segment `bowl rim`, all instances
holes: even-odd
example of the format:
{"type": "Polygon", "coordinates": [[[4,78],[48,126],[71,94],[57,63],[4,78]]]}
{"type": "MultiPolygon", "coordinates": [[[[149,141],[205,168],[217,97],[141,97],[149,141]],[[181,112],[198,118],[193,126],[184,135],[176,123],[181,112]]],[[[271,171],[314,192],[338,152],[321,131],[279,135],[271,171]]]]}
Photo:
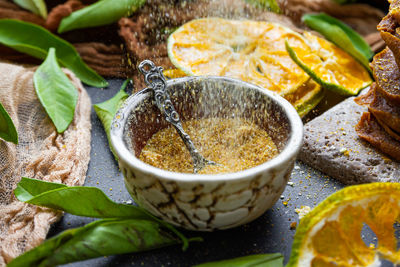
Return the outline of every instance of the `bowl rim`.
{"type": "Polygon", "coordinates": [[[303,141],[303,124],[301,119],[294,107],[285,99],[274,92],[256,85],[232,78],[220,76],[190,76],[179,78],[171,79],[167,81],[167,85],[175,83],[183,83],[196,80],[213,79],[232,83],[239,83],[239,85],[245,86],[259,91],[280,106],[287,117],[291,128],[290,137],[285,147],[277,156],[272,159],[254,167],[239,172],[219,174],[196,174],[173,172],[161,169],[150,165],[138,159],[126,146],[123,139],[123,132],[129,116],[125,116],[129,114],[137,97],[142,96],[150,90],[148,87],[128,97],[122,106],[116,113],[112,121],[110,132],[111,145],[118,157],[118,161],[122,161],[131,168],[138,169],[142,172],[152,176],[167,180],[186,182],[200,182],[238,180],[259,175],[269,169],[274,169],[287,162],[298,154],[303,141]]]}

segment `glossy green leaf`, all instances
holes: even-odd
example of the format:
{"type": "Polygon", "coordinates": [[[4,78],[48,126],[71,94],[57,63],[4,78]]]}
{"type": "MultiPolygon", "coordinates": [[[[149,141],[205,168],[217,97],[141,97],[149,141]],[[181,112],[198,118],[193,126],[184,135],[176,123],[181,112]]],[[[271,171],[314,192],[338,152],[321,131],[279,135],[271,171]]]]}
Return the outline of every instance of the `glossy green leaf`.
{"type": "Polygon", "coordinates": [[[111,145],[110,140],[110,135],[111,123],[116,113],[121,106],[125,100],[129,95],[124,91],[127,85],[130,80],[128,78],[122,85],[118,93],[108,100],[104,102],[96,104],[94,106],[95,111],[97,115],[102,123],[107,136],[110,148],[117,161],[118,158],[111,145]]]}
{"type": "Polygon", "coordinates": [[[316,31],[320,33],[326,38],[351,55],[355,58],[366,68],[371,72],[369,65],[369,60],[373,57],[373,53],[370,47],[362,37],[356,32],[348,26],[339,20],[325,14],[321,13],[322,14],[308,14],[303,16],[302,19],[307,26],[316,31]]]}
{"type": "Polygon", "coordinates": [[[32,12],[39,15],[45,19],[47,18],[47,8],[45,3],[44,0],[13,0],[15,3],[24,8],[31,11],[32,12]]]}
{"type": "Polygon", "coordinates": [[[110,24],[116,21],[125,16],[129,16],[133,13],[145,3],[145,0],[101,0],[89,6],[71,13],[68,17],[63,18],[60,24],[58,29],[58,33],[61,33],[76,29],[92,27],[110,24]]]}
{"type": "MultiPolygon", "coordinates": [[[[162,225],[168,229],[181,239],[183,250],[187,249],[189,241],[186,237],[171,225],[151,215],[141,208],[136,206],[115,203],[108,198],[101,190],[95,187],[87,187],[81,186],[69,187],[63,184],[48,182],[40,180],[23,177],[22,178],[14,192],[17,199],[23,202],[31,204],[55,209],[64,211],[74,215],[99,218],[140,219],[155,221],[162,225]]],[[[200,239],[192,239],[198,241],[200,239]]]]}
{"type": "Polygon", "coordinates": [[[58,133],[61,133],[65,131],[73,120],[78,96],[78,91],[57,63],[56,52],[54,48],[50,48],[47,58],[45,60],[38,68],[35,72],[33,78],[35,90],[40,101],[56,128],[58,133]]]}
{"type": "Polygon", "coordinates": [[[258,7],[269,11],[274,12],[279,14],[282,13],[280,8],[276,0],[245,0],[248,2],[258,7]]]}
{"type": "Polygon", "coordinates": [[[86,84],[97,87],[104,87],[109,84],[93,70],[84,63],[75,49],[72,45],[43,28],[34,24],[26,22],[10,19],[0,19],[0,43],[16,50],[20,52],[25,53],[40,59],[45,59],[48,51],[53,46],[57,51],[57,60],[63,66],[69,69],[86,84]]]}
{"type": "Polygon", "coordinates": [[[65,231],[59,235],[49,239],[37,247],[16,258],[8,264],[8,267],[27,266],[54,266],[103,256],[144,251],[152,249],[179,243],[179,240],[170,233],[161,227],[157,222],[145,220],[129,219],[122,220],[112,219],[105,219],[96,221],[82,227],[65,231]]]}
{"type": "Polygon", "coordinates": [[[260,254],[242,257],[226,260],[206,263],[194,266],[197,267],[283,267],[283,256],[279,253],[275,253],[271,254],[260,254]]]}
{"type": "Polygon", "coordinates": [[[98,188],[94,187],[80,187],[82,186],[69,187],[65,185],[28,178],[23,177],[17,186],[14,193],[18,200],[35,205],[47,207],[68,212],[74,215],[99,218],[124,218],[147,219],[153,220],[153,217],[139,207],[131,205],[119,204],[112,201],[98,188]]]}
{"type": "Polygon", "coordinates": [[[18,134],[14,124],[11,118],[1,102],[0,103],[0,138],[4,139],[6,141],[11,142],[15,144],[18,144],[18,134]]]}

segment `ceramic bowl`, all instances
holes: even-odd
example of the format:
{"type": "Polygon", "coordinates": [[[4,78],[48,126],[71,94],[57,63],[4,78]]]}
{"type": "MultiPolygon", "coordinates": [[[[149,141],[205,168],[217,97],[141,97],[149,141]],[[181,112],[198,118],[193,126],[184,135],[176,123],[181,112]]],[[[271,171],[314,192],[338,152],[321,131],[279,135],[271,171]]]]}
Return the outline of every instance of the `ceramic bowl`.
{"type": "Polygon", "coordinates": [[[276,157],[256,167],[235,173],[212,175],[186,174],[166,171],[149,165],[138,159],[140,153],[149,138],[168,124],[155,106],[151,89],[147,88],[129,97],[115,116],[111,128],[111,142],[119,159],[119,166],[124,175],[126,187],[136,203],[158,217],[174,225],[193,230],[206,231],[231,228],[247,223],[257,218],[274,205],[283,191],[289,178],[302,141],[303,131],[303,124],[295,109],[286,100],[274,93],[254,85],[238,80],[222,77],[208,76],[204,77],[187,77],[167,81],[167,88],[174,106],[183,121],[195,118],[217,117],[239,117],[250,120],[266,130],[277,146],[279,153],[276,157]]]}

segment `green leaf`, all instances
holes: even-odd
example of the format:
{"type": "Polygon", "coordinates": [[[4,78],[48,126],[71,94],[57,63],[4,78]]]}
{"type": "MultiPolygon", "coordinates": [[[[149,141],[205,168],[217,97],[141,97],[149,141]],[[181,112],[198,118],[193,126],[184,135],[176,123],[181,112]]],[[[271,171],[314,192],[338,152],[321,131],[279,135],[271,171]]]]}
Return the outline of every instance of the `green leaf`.
{"type": "Polygon", "coordinates": [[[43,181],[41,180],[22,177],[20,181],[17,185],[17,187],[14,191],[15,194],[18,200],[25,202],[26,201],[27,202],[36,196],[46,192],[49,191],[62,188],[67,188],[69,187],[63,184],[43,181]]]}
{"type": "Polygon", "coordinates": [[[110,140],[110,135],[111,123],[116,113],[121,106],[125,100],[129,95],[124,91],[130,79],[125,80],[120,89],[119,92],[110,99],[104,102],[100,103],[94,105],[94,109],[96,113],[103,125],[104,129],[106,133],[110,148],[117,161],[118,158],[111,145],[110,140]]]}
{"type": "Polygon", "coordinates": [[[47,8],[45,3],[44,0],[13,0],[15,3],[24,8],[33,12],[34,13],[39,15],[45,19],[47,18],[47,8]]]}
{"type": "Polygon", "coordinates": [[[276,0],[246,0],[247,2],[252,4],[256,6],[257,7],[270,11],[276,13],[281,14],[282,12],[276,0]]]}
{"type": "Polygon", "coordinates": [[[4,139],[6,141],[11,142],[15,144],[18,144],[18,134],[14,124],[11,118],[8,113],[5,109],[1,102],[0,103],[0,138],[4,139]]]}
{"type": "Polygon", "coordinates": [[[61,33],[76,29],[92,27],[110,24],[116,21],[125,16],[129,16],[133,13],[145,3],[145,0],[101,0],[89,6],[71,13],[68,17],[63,18],[60,24],[58,29],[58,33],[61,33]]]}
{"type": "Polygon", "coordinates": [[[106,219],[96,221],[82,227],[65,231],[59,235],[49,239],[37,247],[16,258],[7,265],[8,267],[25,266],[54,266],[103,256],[144,251],[170,245],[179,243],[179,240],[161,227],[157,222],[145,220],[129,219],[124,220],[110,219],[106,219]]]}
{"type": "MultiPolygon", "coordinates": [[[[101,190],[95,187],[89,187],[79,186],[71,187],[61,184],[48,182],[40,180],[23,177],[22,178],[14,192],[17,199],[23,202],[64,211],[74,215],[99,218],[140,219],[155,221],[162,225],[174,233],[182,240],[183,251],[187,249],[189,241],[186,237],[171,225],[151,215],[141,208],[136,206],[115,203],[108,198],[101,190]]],[[[192,239],[197,241],[200,239],[192,239]]]]}
{"type": "Polygon", "coordinates": [[[242,257],[226,260],[206,263],[194,266],[197,267],[253,267],[257,267],[255,266],[264,267],[283,267],[283,256],[279,253],[275,253],[271,254],[260,254],[242,257]]]}
{"type": "Polygon", "coordinates": [[[57,59],[59,63],[70,70],[86,84],[97,87],[104,87],[109,84],[93,70],[84,63],[75,49],[71,44],[60,38],[54,35],[45,29],[34,24],[11,19],[0,19],[0,43],[16,50],[20,52],[25,53],[40,59],[45,59],[49,48],[54,47],[57,51],[57,59]]]}
{"type": "Polygon", "coordinates": [[[369,60],[373,57],[373,53],[370,47],[362,37],[356,32],[348,26],[339,20],[325,14],[321,13],[322,14],[308,14],[303,16],[302,19],[306,25],[312,29],[317,31],[327,38],[327,39],[335,44],[351,55],[359,61],[365,68],[371,72],[369,65],[369,60]]]}
{"type": "Polygon", "coordinates": [[[61,133],[65,131],[73,120],[78,96],[78,91],[57,63],[56,52],[54,48],[50,48],[47,58],[45,60],[38,68],[35,72],[33,78],[35,90],[40,101],[56,128],[58,133],[61,133]]]}
{"type": "Polygon", "coordinates": [[[23,177],[17,186],[14,193],[18,200],[31,204],[61,210],[75,215],[82,216],[100,218],[124,218],[147,219],[153,220],[153,217],[139,207],[131,205],[119,204],[112,201],[99,189],[95,187],[87,187],[81,186],[69,187],[64,185],[23,177]]]}

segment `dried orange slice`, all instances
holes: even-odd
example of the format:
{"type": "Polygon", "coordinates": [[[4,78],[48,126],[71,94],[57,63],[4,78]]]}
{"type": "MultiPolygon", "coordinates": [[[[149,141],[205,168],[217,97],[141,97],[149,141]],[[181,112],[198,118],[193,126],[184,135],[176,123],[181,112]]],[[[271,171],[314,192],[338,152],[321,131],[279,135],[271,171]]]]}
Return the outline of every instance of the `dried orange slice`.
{"type": "Polygon", "coordinates": [[[303,218],[301,220],[295,235],[288,267],[295,266],[350,266],[378,266],[381,259],[388,260],[395,264],[400,264],[400,253],[397,249],[397,242],[394,225],[398,222],[400,211],[400,183],[372,183],[363,185],[351,186],[336,192],[322,202],[303,218]],[[363,241],[361,233],[365,223],[375,233],[377,240],[377,247],[368,245],[363,241]]]}
{"type": "Polygon", "coordinates": [[[174,65],[189,75],[213,75],[233,77],[255,84],[283,95],[291,93],[308,81],[309,77],[289,56],[285,48],[285,39],[288,39],[299,47],[310,49],[304,38],[299,34],[289,29],[279,25],[267,22],[243,20],[229,20],[218,18],[205,18],[188,22],[176,30],[168,39],[168,55],[174,65]]]}
{"type": "Polygon", "coordinates": [[[295,91],[290,94],[284,95],[285,100],[286,99],[294,106],[300,117],[304,117],[309,112],[323,99],[325,95],[325,91],[322,89],[320,85],[316,83],[310,78],[309,80],[299,87],[295,91]]]}
{"type": "Polygon", "coordinates": [[[304,49],[304,46],[298,47],[299,45],[287,39],[286,48],[291,58],[318,83],[323,87],[343,95],[357,95],[359,91],[368,86],[373,82],[368,71],[357,61],[343,50],[332,43],[324,39],[307,32],[302,35],[309,41],[310,46],[308,51],[304,49]]]}
{"type": "Polygon", "coordinates": [[[289,29],[279,25],[267,22],[227,20],[218,18],[207,18],[192,21],[180,27],[168,39],[168,54],[174,65],[188,75],[213,75],[233,77],[255,84],[278,93],[292,103],[302,117],[318,104],[323,97],[324,91],[319,85],[310,82],[310,78],[289,56],[285,48],[285,39],[289,39],[299,47],[304,47],[304,51],[309,51],[309,46],[304,38],[299,34],[289,29]]]}
{"type": "Polygon", "coordinates": [[[183,77],[187,76],[186,73],[178,69],[167,69],[163,71],[163,74],[166,78],[171,79],[183,77]]]}
{"type": "MultiPolygon", "coordinates": [[[[284,96],[296,109],[300,117],[304,117],[309,112],[322,100],[325,95],[324,91],[319,84],[315,83],[311,78],[303,84],[295,91],[291,93],[284,96]]],[[[184,72],[178,69],[168,69],[163,71],[164,76],[169,79],[178,78],[188,76],[184,72]]]]}

